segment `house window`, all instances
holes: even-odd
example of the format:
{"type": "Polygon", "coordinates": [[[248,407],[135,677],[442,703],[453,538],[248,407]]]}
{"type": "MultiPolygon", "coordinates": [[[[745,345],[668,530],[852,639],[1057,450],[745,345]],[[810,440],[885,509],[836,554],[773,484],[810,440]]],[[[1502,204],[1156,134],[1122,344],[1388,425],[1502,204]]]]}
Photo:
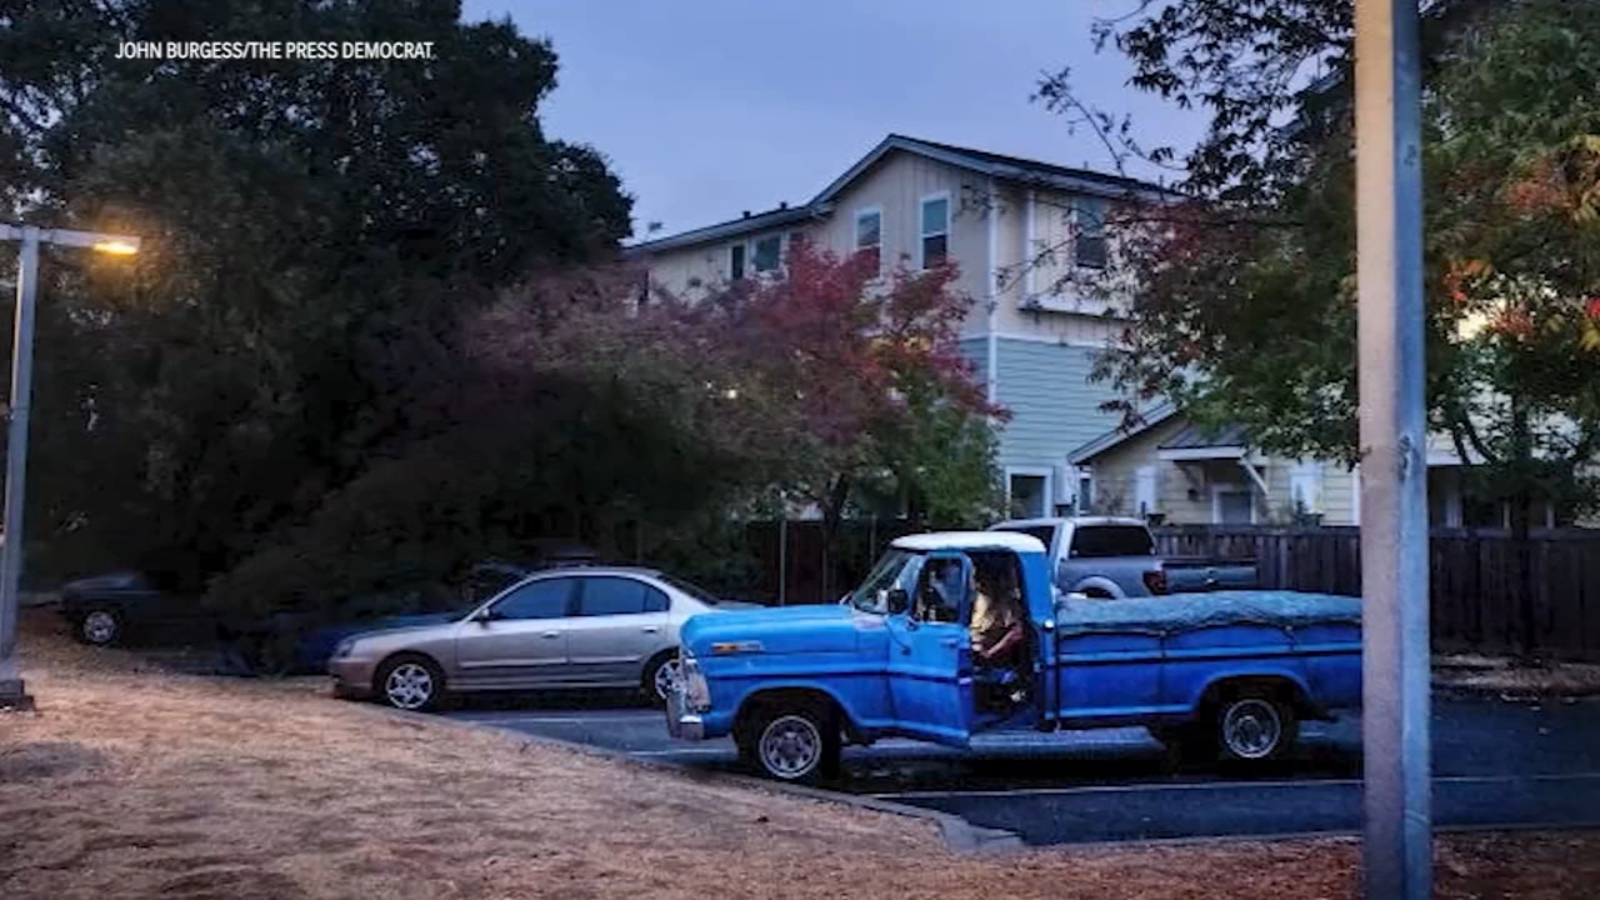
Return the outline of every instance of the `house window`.
{"type": "Polygon", "coordinates": [[[1078,474],[1078,488],[1075,500],[1078,515],[1086,515],[1092,510],[1094,500],[1093,479],[1091,469],[1081,469],[1078,474]]]}
{"type": "Polygon", "coordinates": [[[740,280],[745,276],[746,256],[746,248],[744,244],[737,244],[730,247],[730,280],[740,280]]]}
{"type": "Polygon", "coordinates": [[[1018,518],[1038,518],[1048,515],[1049,489],[1049,476],[1041,474],[1010,473],[1008,477],[1008,489],[1011,516],[1018,518]]]}
{"type": "Polygon", "coordinates": [[[1235,485],[1220,485],[1213,488],[1213,522],[1220,524],[1253,524],[1255,517],[1255,506],[1253,493],[1249,488],[1235,485]]]}
{"type": "Polygon", "coordinates": [[[753,267],[755,272],[762,273],[777,271],[781,262],[782,239],[780,235],[773,235],[755,241],[753,245],[753,267]]]}
{"type": "Polygon", "coordinates": [[[950,200],[947,193],[925,198],[921,201],[920,232],[921,267],[926,268],[943,262],[947,258],[950,217],[950,200]]]}
{"type": "Polygon", "coordinates": [[[1105,227],[1108,205],[1105,200],[1097,198],[1078,198],[1074,203],[1076,218],[1075,247],[1075,263],[1081,267],[1100,269],[1106,267],[1108,254],[1105,227]]]}
{"type": "Polygon", "coordinates": [[[1295,513],[1317,514],[1322,512],[1322,466],[1317,463],[1298,463],[1290,471],[1291,497],[1295,513]]]}
{"type": "Polygon", "coordinates": [[[874,272],[881,271],[881,255],[882,221],[881,209],[871,208],[857,211],[855,222],[855,251],[865,255],[871,260],[871,267],[874,272]]]}

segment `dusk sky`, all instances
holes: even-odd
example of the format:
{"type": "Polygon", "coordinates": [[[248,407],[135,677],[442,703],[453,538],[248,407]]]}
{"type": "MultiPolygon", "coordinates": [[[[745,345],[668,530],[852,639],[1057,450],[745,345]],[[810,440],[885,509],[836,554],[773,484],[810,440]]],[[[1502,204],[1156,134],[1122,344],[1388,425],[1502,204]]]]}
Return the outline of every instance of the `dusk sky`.
{"type": "MultiPolygon", "coordinates": [[[[1082,94],[1103,106],[1133,114],[1141,141],[1189,147],[1202,131],[1202,120],[1124,86],[1131,69],[1113,49],[1095,56],[1089,27],[1096,17],[1127,12],[1134,0],[1013,0],[991,7],[976,3],[893,0],[817,0],[801,5],[727,0],[465,0],[465,20],[511,17],[525,35],[549,37],[560,58],[559,87],[540,113],[551,137],[591,144],[608,156],[635,200],[636,237],[653,220],[669,234],[789,203],[806,202],[890,132],[1064,164],[1112,170],[1110,154],[1086,128],[1070,134],[1065,119],[1028,100],[1042,72],[1070,65],[1082,94]]],[[[1130,166],[1130,174],[1153,176],[1155,170],[1130,166]]]]}

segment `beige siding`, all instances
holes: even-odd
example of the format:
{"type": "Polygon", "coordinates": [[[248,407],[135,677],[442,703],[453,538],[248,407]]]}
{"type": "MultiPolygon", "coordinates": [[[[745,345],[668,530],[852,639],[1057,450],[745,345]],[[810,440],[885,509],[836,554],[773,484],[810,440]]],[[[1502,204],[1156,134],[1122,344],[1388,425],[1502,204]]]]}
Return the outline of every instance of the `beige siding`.
{"type": "Polygon", "coordinates": [[[903,262],[908,268],[918,265],[921,236],[921,200],[940,193],[948,194],[951,217],[947,251],[961,269],[956,289],[974,302],[962,333],[969,335],[983,332],[985,317],[984,303],[988,295],[988,221],[981,203],[972,202],[986,190],[983,178],[972,173],[909,153],[891,152],[835,197],[833,212],[819,233],[817,241],[840,255],[854,252],[856,212],[871,208],[881,210],[881,258],[885,274],[903,262]]]}
{"type": "MultiPolygon", "coordinates": [[[[1170,524],[1202,524],[1214,521],[1213,489],[1219,486],[1249,487],[1256,495],[1256,521],[1263,524],[1289,522],[1293,512],[1292,473],[1296,463],[1281,459],[1256,460],[1256,467],[1269,488],[1266,497],[1237,460],[1160,461],[1157,447],[1184,426],[1183,419],[1174,419],[1104,452],[1092,462],[1097,513],[1124,514],[1137,513],[1137,471],[1144,466],[1155,467],[1158,509],[1170,524]]],[[[1338,463],[1324,462],[1322,466],[1321,501],[1324,525],[1355,524],[1352,495],[1355,487],[1355,476],[1338,463]]]]}
{"type": "Polygon", "coordinates": [[[651,256],[649,266],[652,284],[658,288],[679,297],[692,300],[704,297],[726,282],[730,275],[731,249],[735,244],[744,244],[746,248],[746,272],[751,271],[755,242],[776,235],[783,237],[783,249],[787,252],[789,234],[804,233],[814,240],[820,240],[818,225],[799,224],[785,227],[763,230],[731,239],[661,252],[651,256]]]}

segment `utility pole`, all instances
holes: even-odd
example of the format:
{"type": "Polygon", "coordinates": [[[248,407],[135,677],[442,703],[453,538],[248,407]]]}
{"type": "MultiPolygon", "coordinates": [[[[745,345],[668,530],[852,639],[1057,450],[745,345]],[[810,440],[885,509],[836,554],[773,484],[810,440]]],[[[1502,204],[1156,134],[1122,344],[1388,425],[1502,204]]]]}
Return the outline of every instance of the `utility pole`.
{"type": "Polygon", "coordinates": [[[16,658],[17,629],[20,577],[24,553],[24,514],[34,327],[40,244],[87,248],[114,255],[130,255],[138,251],[139,239],[125,236],[65,230],[43,230],[35,226],[0,225],[0,239],[19,242],[13,359],[6,451],[3,533],[0,537],[0,709],[29,709],[34,704],[25,687],[16,658]]]}
{"type": "Polygon", "coordinates": [[[1363,599],[1364,889],[1367,900],[1425,900],[1431,896],[1430,666],[1424,354],[1423,233],[1420,42],[1417,0],[1355,0],[1355,80],[1359,326],[1362,593],[1363,599]]]}

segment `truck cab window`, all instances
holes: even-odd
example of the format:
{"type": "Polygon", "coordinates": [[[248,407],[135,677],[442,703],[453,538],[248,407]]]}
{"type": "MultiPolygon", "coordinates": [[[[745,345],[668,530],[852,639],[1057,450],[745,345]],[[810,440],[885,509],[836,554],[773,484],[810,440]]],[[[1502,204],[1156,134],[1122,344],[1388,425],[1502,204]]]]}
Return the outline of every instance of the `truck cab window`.
{"type": "Polygon", "coordinates": [[[944,558],[934,558],[924,567],[919,581],[913,615],[919,622],[958,623],[968,585],[966,574],[959,560],[944,558]]]}

